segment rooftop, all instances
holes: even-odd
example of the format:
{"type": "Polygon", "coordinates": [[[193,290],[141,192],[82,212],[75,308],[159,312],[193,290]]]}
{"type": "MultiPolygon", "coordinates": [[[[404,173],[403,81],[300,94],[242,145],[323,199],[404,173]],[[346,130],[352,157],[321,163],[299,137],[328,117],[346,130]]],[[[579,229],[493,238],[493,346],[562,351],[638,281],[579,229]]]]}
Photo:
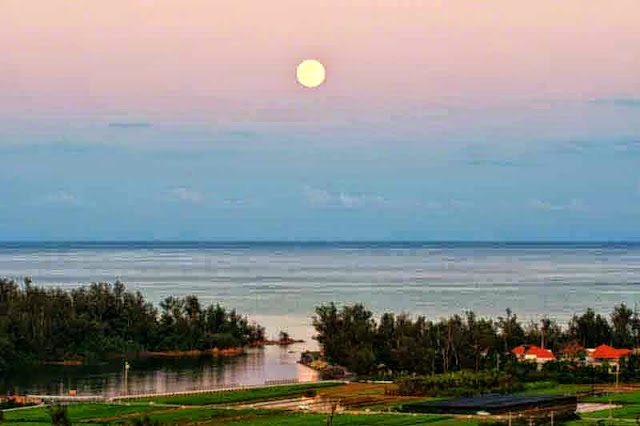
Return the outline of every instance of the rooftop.
{"type": "Polygon", "coordinates": [[[629,349],[619,349],[606,345],[600,345],[591,352],[590,355],[592,358],[607,359],[617,359],[622,357],[627,356],[633,352],[629,349]]]}

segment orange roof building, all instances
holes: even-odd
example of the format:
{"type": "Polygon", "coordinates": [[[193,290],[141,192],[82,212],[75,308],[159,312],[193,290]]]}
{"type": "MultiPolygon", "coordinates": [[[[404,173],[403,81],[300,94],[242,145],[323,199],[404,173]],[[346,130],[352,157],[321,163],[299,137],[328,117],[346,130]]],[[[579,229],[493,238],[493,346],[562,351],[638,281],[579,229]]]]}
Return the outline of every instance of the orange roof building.
{"type": "Polygon", "coordinates": [[[525,346],[521,346],[523,345],[515,347],[512,351],[512,353],[517,356],[522,356],[526,353],[526,349],[525,346]]]}
{"type": "Polygon", "coordinates": [[[565,358],[572,359],[580,358],[582,356],[586,355],[587,352],[585,348],[576,341],[573,341],[566,345],[562,351],[562,353],[565,358]]]}
{"type": "Polygon", "coordinates": [[[539,359],[551,360],[555,360],[556,358],[552,351],[542,348],[538,347],[534,345],[530,347],[528,351],[527,350],[526,355],[530,355],[534,356],[539,359]]]}
{"type": "Polygon", "coordinates": [[[595,359],[599,359],[616,360],[630,355],[632,351],[629,349],[617,349],[604,344],[597,347],[589,354],[591,358],[595,359]]]}
{"type": "Polygon", "coordinates": [[[519,360],[524,361],[530,361],[538,363],[539,367],[546,362],[555,360],[556,358],[552,351],[539,347],[535,345],[522,345],[513,349],[512,352],[519,360]]]}
{"type": "Polygon", "coordinates": [[[610,372],[619,372],[621,359],[629,356],[633,351],[629,349],[619,349],[606,345],[601,345],[593,349],[587,349],[588,356],[586,362],[591,365],[596,366],[609,365],[610,372]]]}

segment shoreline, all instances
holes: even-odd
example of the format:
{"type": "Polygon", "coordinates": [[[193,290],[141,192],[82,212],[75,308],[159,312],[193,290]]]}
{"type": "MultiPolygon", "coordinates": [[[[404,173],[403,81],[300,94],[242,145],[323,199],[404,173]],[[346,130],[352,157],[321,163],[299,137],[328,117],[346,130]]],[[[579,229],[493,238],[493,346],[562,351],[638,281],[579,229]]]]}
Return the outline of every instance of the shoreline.
{"type": "MultiPolygon", "coordinates": [[[[106,355],[105,359],[109,360],[126,359],[155,358],[192,358],[205,357],[209,356],[215,358],[231,358],[244,355],[246,352],[245,348],[261,348],[267,346],[273,346],[286,347],[297,344],[306,342],[301,339],[289,339],[285,341],[275,340],[267,340],[251,343],[242,347],[234,347],[221,349],[217,348],[202,350],[197,349],[184,351],[179,350],[157,351],[145,351],[133,353],[111,354],[106,355]]],[[[75,360],[64,360],[44,361],[38,362],[39,365],[56,366],[77,366],[92,365],[93,363],[80,359],[75,360]]]]}

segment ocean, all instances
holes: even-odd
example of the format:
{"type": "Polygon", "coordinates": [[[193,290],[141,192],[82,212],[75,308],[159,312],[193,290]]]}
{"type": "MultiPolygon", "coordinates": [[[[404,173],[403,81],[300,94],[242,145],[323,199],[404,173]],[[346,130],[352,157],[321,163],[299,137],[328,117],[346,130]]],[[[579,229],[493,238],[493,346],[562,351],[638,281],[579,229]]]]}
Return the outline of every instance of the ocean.
{"type": "MultiPolygon", "coordinates": [[[[640,299],[640,243],[422,243],[418,242],[316,243],[255,243],[145,242],[95,243],[0,243],[0,276],[20,279],[29,275],[38,285],[72,287],[93,282],[112,282],[119,278],[132,290],[139,290],[155,304],[166,296],[196,294],[204,304],[215,302],[233,308],[266,326],[268,335],[275,336],[281,329],[306,342],[295,350],[316,348],[310,320],[316,306],[333,301],[341,304],[361,302],[377,314],[387,311],[412,313],[434,319],[472,309],[477,315],[497,317],[509,308],[525,322],[547,316],[565,324],[572,315],[590,307],[608,315],[615,304],[623,302],[633,308],[640,299]]],[[[291,371],[268,379],[298,377],[291,371]]],[[[294,363],[290,363],[291,369],[299,369],[294,363]]]]}

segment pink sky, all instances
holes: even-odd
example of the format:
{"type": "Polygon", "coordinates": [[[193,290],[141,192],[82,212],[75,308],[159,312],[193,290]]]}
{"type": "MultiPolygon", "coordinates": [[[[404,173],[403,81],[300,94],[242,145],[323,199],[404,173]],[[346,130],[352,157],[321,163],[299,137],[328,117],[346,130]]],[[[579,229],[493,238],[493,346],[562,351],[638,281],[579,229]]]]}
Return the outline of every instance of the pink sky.
{"type": "Polygon", "coordinates": [[[45,1],[1,0],[0,50],[2,55],[0,112],[5,118],[26,112],[85,111],[101,114],[122,111],[142,114],[227,111],[229,119],[246,111],[248,105],[267,111],[278,104],[319,104],[318,109],[388,107],[407,101],[452,102],[480,106],[491,103],[537,100],[584,100],[591,97],[636,96],[640,91],[640,3],[636,0],[546,0],[531,2],[507,0],[329,0],[310,2],[297,0],[253,1],[183,0],[45,1]],[[313,95],[299,88],[294,80],[295,64],[308,56],[322,60],[328,68],[328,83],[313,95]]]}

